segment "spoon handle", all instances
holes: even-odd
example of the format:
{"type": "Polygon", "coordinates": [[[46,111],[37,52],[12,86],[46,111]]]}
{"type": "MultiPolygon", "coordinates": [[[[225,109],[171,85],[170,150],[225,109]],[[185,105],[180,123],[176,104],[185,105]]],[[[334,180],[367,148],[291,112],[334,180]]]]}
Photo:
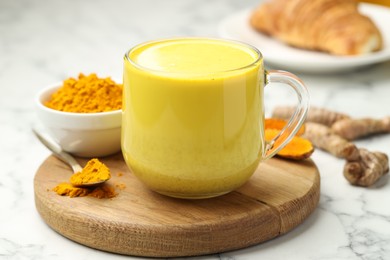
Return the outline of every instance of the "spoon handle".
{"type": "Polygon", "coordinates": [[[74,173],[78,172],[82,170],[82,168],[79,164],[75,159],[75,158],[68,153],[64,152],[60,146],[49,136],[46,134],[42,133],[37,130],[33,128],[32,131],[41,142],[43,144],[51,151],[55,154],[54,155],[64,162],[70,165],[74,173]]]}

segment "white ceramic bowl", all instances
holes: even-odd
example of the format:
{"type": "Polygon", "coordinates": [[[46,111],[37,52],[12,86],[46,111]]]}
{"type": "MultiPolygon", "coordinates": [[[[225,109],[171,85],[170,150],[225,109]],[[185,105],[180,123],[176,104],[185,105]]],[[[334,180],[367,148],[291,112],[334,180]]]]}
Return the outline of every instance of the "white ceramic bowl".
{"type": "Polygon", "coordinates": [[[35,100],[37,113],[38,117],[48,132],[61,147],[66,151],[74,155],[82,157],[100,157],[105,156],[119,152],[121,149],[120,138],[121,140],[121,122],[122,110],[117,110],[108,112],[92,113],[75,113],[58,111],[47,107],[44,104],[50,97],[63,83],[59,83],[50,86],[39,92],[35,100]]]}

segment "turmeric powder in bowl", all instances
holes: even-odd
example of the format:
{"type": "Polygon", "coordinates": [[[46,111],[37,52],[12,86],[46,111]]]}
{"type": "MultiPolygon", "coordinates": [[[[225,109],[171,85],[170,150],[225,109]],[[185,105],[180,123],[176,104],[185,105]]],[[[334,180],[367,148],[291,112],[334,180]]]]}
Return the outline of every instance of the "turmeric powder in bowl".
{"type": "Polygon", "coordinates": [[[63,149],[63,150],[76,156],[89,158],[105,156],[120,152],[121,148],[120,139],[121,139],[122,105],[122,84],[118,84],[109,78],[100,78],[95,74],[87,75],[81,74],[76,78],[68,78],[62,82],[53,84],[40,91],[36,97],[36,109],[37,115],[46,130],[63,149]]]}
{"type": "Polygon", "coordinates": [[[52,94],[50,99],[43,104],[49,108],[65,112],[88,113],[105,112],[122,109],[122,90],[123,88],[121,84],[117,84],[110,78],[100,78],[94,73],[86,76],[80,72],[78,79],[70,78],[64,80],[62,87],[52,94]]]}

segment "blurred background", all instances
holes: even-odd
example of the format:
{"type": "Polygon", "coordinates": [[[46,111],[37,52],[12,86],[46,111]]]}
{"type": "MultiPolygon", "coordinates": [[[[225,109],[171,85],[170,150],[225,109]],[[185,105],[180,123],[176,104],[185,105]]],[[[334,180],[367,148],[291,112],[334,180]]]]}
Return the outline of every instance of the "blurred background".
{"type": "MultiPolygon", "coordinates": [[[[0,258],[11,259],[63,259],[70,257],[77,259],[91,259],[124,258],[123,256],[107,254],[81,246],[60,236],[43,223],[35,208],[33,185],[34,173],[50,152],[37,141],[31,132],[31,125],[36,122],[33,99],[37,92],[46,86],[83,73],[96,73],[102,77],[110,76],[120,82],[122,78],[123,54],[134,45],[146,41],[161,38],[181,36],[197,36],[218,37],[218,27],[223,19],[245,9],[254,9],[262,0],[138,0],[0,0],[0,157],[2,169],[0,175],[0,258]]],[[[386,182],[372,189],[362,189],[349,186],[342,175],[344,162],[317,149],[312,157],[321,172],[321,199],[318,209],[303,225],[282,237],[248,249],[209,257],[215,259],[255,259],[260,256],[267,259],[390,259],[389,211],[390,187],[386,182]]],[[[292,69],[309,87],[312,105],[337,110],[355,117],[382,117],[390,114],[390,60],[338,73],[310,73],[292,69]]],[[[267,115],[277,105],[294,103],[291,92],[279,86],[266,87],[265,103],[267,115]]],[[[373,150],[379,150],[390,154],[390,136],[382,135],[366,140],[358,140],[357,144],[373,150]]],[[[381,0],[383,4],[390,5],[390,0],[381,0]]],[[[266,61],[267,68],[272,68],[266,61]]]]}

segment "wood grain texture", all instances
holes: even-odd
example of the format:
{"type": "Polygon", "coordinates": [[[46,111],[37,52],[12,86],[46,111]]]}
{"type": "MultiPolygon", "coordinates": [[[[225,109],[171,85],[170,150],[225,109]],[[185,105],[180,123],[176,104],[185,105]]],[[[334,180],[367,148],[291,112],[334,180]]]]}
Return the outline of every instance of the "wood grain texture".
{"type": "MultiPolygon", "coordinates": [[[[69,198],[60,196],[50,190],[59,183],[68,181],[72,170],[65,164],[53,156],[48,157],[39,168],[34,179],[35,203],[38,211],[46,223],[57,232],[74,241],[93,248],[121,254],[141,256],[164,257],[202,255],[238,249],[254,245],[286,233],[304,221],[316,207],[319,201],[320,181],[319,173],[314,163],[309,159],[301,162],[295,162],[279,159],[271,159],[261,164],[250,180],[239,189],[228,194],[215,198],[199,200],[186,200],[167,197],[149,190],[129,171],[121,155],[117,154],[109,157],[99,158],[111,169],[112,177],[108,185],[126,184],[126,188],[118,191],[118,196],[111,199],[99,199],[92,197],[69,198]]],[[[82,166],[88,160],[78,159],[82,166]]]]}

